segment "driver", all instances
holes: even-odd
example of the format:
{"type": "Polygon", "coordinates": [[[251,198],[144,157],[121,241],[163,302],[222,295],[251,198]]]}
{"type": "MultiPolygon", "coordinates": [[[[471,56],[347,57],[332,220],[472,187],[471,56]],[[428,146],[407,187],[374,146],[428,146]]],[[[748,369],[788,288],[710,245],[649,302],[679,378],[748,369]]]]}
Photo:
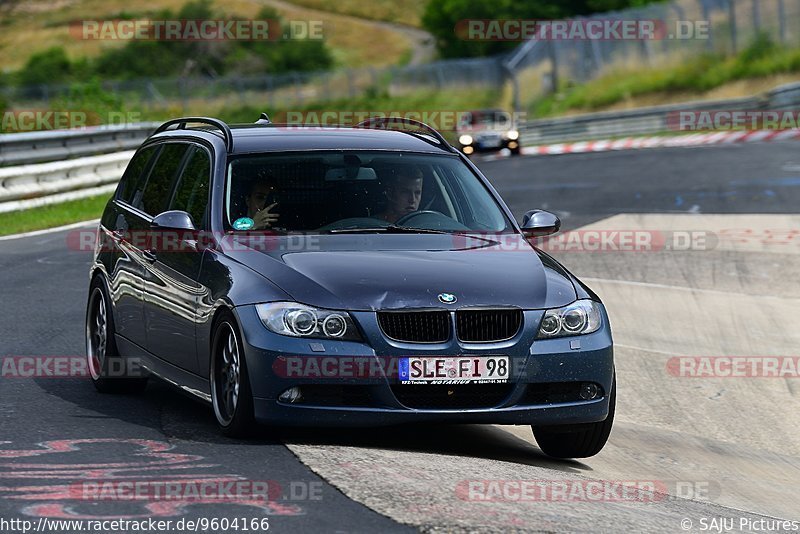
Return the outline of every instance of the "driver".
{"type": "Polygon", "coordinates": [[[419,167],[412,165],[404,165],[395,168],[392,176],[386,182],[385,195],[387,199],[387,205],[383,212],[376,214],[376,218],[381,219],[393,224],[404,216],[418,210],[421,199],[423,183],[423,172],[419,167]]]}
{"type": "Polygon", "coordinates": [[[267,181],[258,180],[253,182],[249,192],[245,199],[245,203],[247,208],[247,216],[254,221],[253,229],[260,230],[269,228],[279,219],[279,214],[271,211],[277,206],[278,202],[273,202],[267,206],[268,201],[274,192],[274,187],[267,181]]]}

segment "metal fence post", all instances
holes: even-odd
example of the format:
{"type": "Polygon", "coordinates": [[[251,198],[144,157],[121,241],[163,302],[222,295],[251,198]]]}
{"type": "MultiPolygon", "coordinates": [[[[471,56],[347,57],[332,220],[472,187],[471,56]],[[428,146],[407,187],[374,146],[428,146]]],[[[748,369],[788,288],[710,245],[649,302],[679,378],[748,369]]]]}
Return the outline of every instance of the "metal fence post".
{"type": "MultiPolygon", "coordinates": [[[[594,58],[594,64],[598,73],[603,67],[604,61],[602,52],[600,48],[600,44],[597,39],[592,39],[590,44],[594,58]]],[[[624,43],[620,45],[620,46],[624,46],[624,43]]]]}
{"type": "Polygon", "coordinates": [[[761,24],[760,23],[760,15],[759,0],[751,0],[752,7],[753,25],[757,33],[760,29],[761,24]]]}
{"type": "Polygon", "coordinates": [[[729,23],[730,27],[731,35],[732,52],[734,56],[738,53],[737,32],[737,25],[735,5],[734,0],[728,0],[729,23]]]}
{"type": "Polygon", "coordinates": [[[778,0],[778,8],[779,30],[779,38],[781,44],[786,44],[786,32],[785,9],[784,0],[778,0]]]}
{"type": "Polygon", "coordinates": [[[348,94],[350,99],[355,98],[355,89],[353,81],[353,71],[350,69],[348,69],[345,74],[347,79],[348,87],[348,94]]]}
{"type": "Polygon", "coordinates": [[[436,71],[436,82],[437,88],[441,88],[445,86],[446,82],[446,79],[444,74],[442,65],[441,64],[437,66],[436,71]]]}
{"type": "Polygon", "coordinates": [[[708,37],[706,40],[706,47],[709,51],[713,50],[713,26],[710,22],[710,14],[708,6],[705,0],[697,0],[701,7],[703,20],[709,22],[709,30],[708,37]]]}
{"type": "Polygon", "coordinates": [[[188,92],[186,86],[186,81],[183,77],[178,80],[178,88],[180,96],[182,108],[181,110],[184,115],[187,113],[188,105],[188,92]]]}
{"type": "Polygon", "coordinates": [[[555,44],[555,40],[551,39],[548,43],[548,50],[551,62],[551,82],[553,94],[558,92],[558,61],[555,44]]]}

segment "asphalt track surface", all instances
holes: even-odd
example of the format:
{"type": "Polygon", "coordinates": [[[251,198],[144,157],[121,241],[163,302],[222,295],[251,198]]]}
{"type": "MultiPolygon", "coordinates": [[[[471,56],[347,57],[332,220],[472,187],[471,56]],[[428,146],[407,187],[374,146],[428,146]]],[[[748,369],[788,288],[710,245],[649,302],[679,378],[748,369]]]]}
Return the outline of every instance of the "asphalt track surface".
{"type": "MultiPolygon", "coordinates": [[[[800,378],[689,378],[669,373],[669,359],[684,356],[797,356],[800,343],[800,235],[800,157],[797,143],[779,143],[514,158],[479,163],[518,216],[532,208],[547,208],[562,216],[564,230],[702,231],[715,236],[736,236],[688,251],[626,252],[554,251],[554,255],[598,292],[609,308],[615,339],[619,391],[617,421],[608,445],[598,456],[580,461],[554,461],[540,453],[527,427],[485,426],[403,427],[375,430],[287,430],[274,437],[238,442],[218,435],[211,410],[153,379],[142,396],[100,396],[86,378],[0,378],[0,519],[75,518],[269,518],[270,532],[510,531],[703,531],[714,518],[734,521],[732,531],[790,531],[794,527],[767,522],[772,519],[800,520],[796,494],[800,471],[800,378]],[[143,479],[269,481],[281,489],[271,500],[251,503],[172,502],[81,499],[81,483],[143,479]],[[474,480],[602,481],[655,483],[660,495],[653,503],[616,498],[531,501],[508,499],[480,502],[458,490],[474,480]]],[[[72,356],[84,354],[83,327],[89,253],[66,250],[66,230],[0,242],[3,305],[0,314],[0,356],[72,356]]]]}

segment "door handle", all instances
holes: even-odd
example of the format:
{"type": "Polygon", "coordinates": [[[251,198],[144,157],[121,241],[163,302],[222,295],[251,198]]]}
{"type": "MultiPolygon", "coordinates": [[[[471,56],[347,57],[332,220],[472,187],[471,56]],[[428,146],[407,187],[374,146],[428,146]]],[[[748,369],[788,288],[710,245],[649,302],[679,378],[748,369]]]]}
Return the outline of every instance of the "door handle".
{"type": "Polygon", "coordinates": [[[153,251],[148,249],[142,252],[143,256],[148,262],[153,263],[157,260],[157,256],[153,251]]]}

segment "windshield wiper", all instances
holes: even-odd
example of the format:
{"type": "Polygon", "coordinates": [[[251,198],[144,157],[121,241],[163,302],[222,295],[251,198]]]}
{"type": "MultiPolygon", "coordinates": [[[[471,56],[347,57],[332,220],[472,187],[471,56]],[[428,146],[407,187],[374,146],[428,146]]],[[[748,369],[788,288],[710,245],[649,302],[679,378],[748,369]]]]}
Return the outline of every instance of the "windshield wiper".
{"type": "Polygon", "coordinates": [[[449,236],[450,232],[431,229],[425,229],[392,225],[386,225],[388,226],[370,227],[351,227],[327,230],[325,233],[335,234],[350,233],[395,233],[399,234],[404,233],[444,234],[449,236]]]}

